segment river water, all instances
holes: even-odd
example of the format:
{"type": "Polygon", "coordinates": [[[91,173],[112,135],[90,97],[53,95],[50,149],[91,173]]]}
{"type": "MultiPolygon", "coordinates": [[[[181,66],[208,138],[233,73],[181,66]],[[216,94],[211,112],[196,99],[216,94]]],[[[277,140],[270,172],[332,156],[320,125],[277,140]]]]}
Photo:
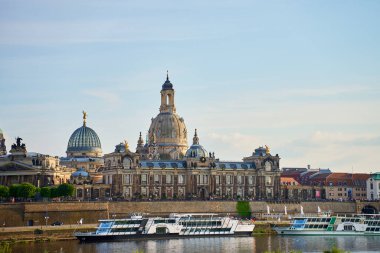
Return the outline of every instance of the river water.
{"type": "Polygon", "coordinates": [[[305,252],[322,252],[334,246],[352,252],[380,252],[380,236],[317,236],[274,236],[236,237],[193,238],[179,239],[157,240],[150,240],[98,243],[80,243],[76,240],[68,241],[59,241],[38,243],[14,244],[12,247],[12,253],[70,253],[74,252],[83,253],[104,253],[108,252],[117,253],[121,252],[144,253],[158,253],[181,252],[187,253],[222,252],[228,253],[231,252],[264,252],[268,250],[280,250],[284,252],[288,252],[293,249],[305,252]]]}

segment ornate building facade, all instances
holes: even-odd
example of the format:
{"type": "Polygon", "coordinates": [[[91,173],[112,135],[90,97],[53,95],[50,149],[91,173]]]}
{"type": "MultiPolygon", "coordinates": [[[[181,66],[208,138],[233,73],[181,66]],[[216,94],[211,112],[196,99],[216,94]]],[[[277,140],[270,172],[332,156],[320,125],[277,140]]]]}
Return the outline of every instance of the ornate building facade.
{"type": "Polygon", "coordinates": [[[58,156],[52,156],[31,152],[27,152],[26,145],[20,141],[23,139],[18,137],[15,143],[11,146],[10,154],[0,157],[0,184],[8,186],[25,182],[33,184],[38,187],[55,185],[68,182],[73,169],[68,168],[61,166],[58,156]]]}
{"type": "Polygon", "coordinates": [[[145,145],[140,132],[136,152],[129,151],[129,145],[121,144],[117,145],[114,152],[104,156],[105,166],[99,169],[103,175],[103,182],[112,186],[112,196],[116,198],[131,199],[238,199],[277,199],[281,198],[280,183],[279,155],[272,156],[268,148],[259,147],[251,156],[245,157],[243,161],[225,162],[215,158],[215,154],[207,151],[200,143],[197,130],[195,130],[192,146],[188,147],[187,140],[187,130],[183,119],[177,115],[174,100],[174,88],[168,77],[162,87],[160,113],[153,119],[149,128],[149,137],[145,145]]]}

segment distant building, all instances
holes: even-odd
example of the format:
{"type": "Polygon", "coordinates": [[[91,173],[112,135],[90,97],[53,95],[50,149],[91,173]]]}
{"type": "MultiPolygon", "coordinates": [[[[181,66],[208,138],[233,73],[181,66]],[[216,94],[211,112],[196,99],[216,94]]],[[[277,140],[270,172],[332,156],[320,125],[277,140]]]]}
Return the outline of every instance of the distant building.
{"type": "Polygon", "coordinates": [[[309,165],[307,168],[283,168],[281,174],[281,193],[282,199],[287,200],[295,200],[299,201],[306,200],[311,200],[326,199],[325,178],[332,172],[328,169],[311,169],[309,165]]]}
{"type": "Polygon", "coordinates": [[[367,199],[370,200],[380,200],[380,172],[376,172],[378,173],[370,174],[370,175],[366,182],[367,194],[367,199]]]}
{"type": "Polygon", "coordinates": [[[369,177],[369,174],[362,174],[340,173],[332,173],[325,179],[326,183],[326,190],[327,198],[333,200],[363,200],[367,198],[366,186],[366,182],[369,177]]]}

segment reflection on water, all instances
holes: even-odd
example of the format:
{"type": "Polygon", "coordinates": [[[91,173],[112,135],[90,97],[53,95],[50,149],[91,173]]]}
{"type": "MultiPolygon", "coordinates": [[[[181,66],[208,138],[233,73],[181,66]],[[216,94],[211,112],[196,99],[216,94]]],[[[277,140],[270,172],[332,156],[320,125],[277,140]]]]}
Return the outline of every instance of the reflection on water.
{"type": "Polygon", "coordinates": [[[77,241],[62,241],[42,243],[16,244],[13,247],[13,252],[38,253],[44,252],[69,253],[75,252],[82,253],[97,253],[110,252],[114,253],[129,252],[143,252],[147,253],[178,252],[190,253],[195,252],[220,252],[224,253],[235,252],[241,253],[248,252],[263,252],[269,250],[279,250],[287,252],[293,249],[305,252],[321,252],[334,246],[352,252],[379,252],[380,246],[380,237],[372,236],[332,236],[328,237],[318,236],[258,236],[256,237],[242,237],[244,238],[232,237],[194,238],[161,240],[149,240],[101,243],[92,243],[82,244],[77,241]]]}

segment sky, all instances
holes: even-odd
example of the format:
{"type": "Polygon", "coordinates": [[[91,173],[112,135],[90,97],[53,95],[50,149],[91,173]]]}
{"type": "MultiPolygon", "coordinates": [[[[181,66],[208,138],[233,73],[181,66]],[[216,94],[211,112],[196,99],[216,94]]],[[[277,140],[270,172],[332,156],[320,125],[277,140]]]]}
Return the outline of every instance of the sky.
{"type": "Polygon", "coordinates": [[[82,109],[88,113],[87,125],[95,130],[100,138],[104,154],[112,152],[115,145],[126,139],[135,148],[140,130],[145,136],[152,118],[158,114],[160,102],[160,91],[168,69],[170,79],[174,86],[177,113],[185,119],[190,145],[195,127],[202,145],[222,160],[239,161],[253,152],[258,146],[269,145],[272,154],[280,154],[282,167],[296,167],[329,168],[334,171],[364,173],[380,171],[380,0],[352,1],[348,0],[290,1],[251,1],[228,0],[208,1],[198,0],[186,1],[68,0],[62,1],[40,0],[0,0],[0,127],[5,134],[8,151],[16,136],[21,136],[29,151],[53,155],[64,156],[69,138],[73,131],[82,125],[82,109]]]}

